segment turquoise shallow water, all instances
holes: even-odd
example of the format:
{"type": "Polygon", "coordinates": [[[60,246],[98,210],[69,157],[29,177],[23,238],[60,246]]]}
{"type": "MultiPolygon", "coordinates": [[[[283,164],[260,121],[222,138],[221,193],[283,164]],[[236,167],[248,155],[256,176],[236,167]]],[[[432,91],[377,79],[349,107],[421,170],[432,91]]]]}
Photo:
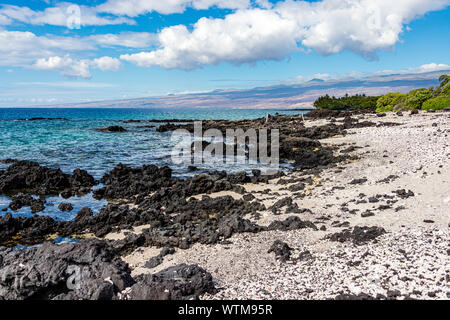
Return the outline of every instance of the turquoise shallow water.
{"type": "MultiPolygon", "coordinates": [[[[301,113],[297,111],[291,111],[251,109],[90,109],[40,109],[5,108],[0,110],[0,159],[13,158],[23,160],[32,160],[44,165],[61,169],[66,172],[70,172],[77,168],[84,169],[98,179],[113,168],[120,162],[132,166],[140,166],[144,164],[169,165],[173,170],[175,175],[187,175],[187,165],[173,165],[170,156],[173,144],[170,140],[171,133],[158,133],[155,128],[137,128],[151,123],[123,123],[119,120],[178,119],[221,119],[232,120],[257,118],[276,113],[285,114],[301,113]],[[112,125],[121,125],[129,131],[122,133],[108,133],[96,132],[96,128],[103,128],[112,125]],[[18,121],[17,119],[37,118],[64,118],[69,120],[35,121],[18,121]]],[[[73,203],[75,208],[70,214],[62,213],[57,209],[57,204],[63,200],[57,197],[47,200],[55,205],[49,207],[42,213],[58,219],[71,220],[80,208],[87,206],[98,212],[106,203],[95,201],[90,195],[80,199],[75,198],[64,200],[73,203]]],[[[247,165],[226,165],[206,164],[200,167],[205,171],[221,169],[230,172],[252,169],[247,165]]],[[[0,208],[6,207],[11,199],[0,195],[0,208]]],[[[23,208],[14,215],[30,215],[29,208],[23,208]]],[[[160,123],[152,123],[157,127],[160,123]]]]}
{"type": "MultiPolygon", "coordinates": [[[[173,145],[170,141],[171,133],[158,133],[155,129],[139,128],[144,123],[122,123],[117,121],[135,119],[141,120],[150,119],[224,119],[232,120],[263,117],[276,112],[290,114],[299,112],[272,110],[214,109],[185,109],[181,110],[135,109],[0,109],[0,159],[11,158],[36,161],[41,164],[53,167],[60,167],[63,171],[70,172],[76,168],[84,169],[98,179],[120,162],[133,166],[138,166],[145,164],[170,165],[174,170],[174,174],[184,174],[186,168],[178,166],[172,166],[169,155],[173,145]],[[126,128],[129,132],[121,133],[105,133],[97,132],[95,128],[103,128],[112,125],[120,125],[126,128]],[[34,118],[36,117],[51,118],[66,118],[70,120],[42,121],[11,121],[15,119],[34,118]]],[[[223,168],[232,171],[242,169],[237,167],[223,168]]]]}

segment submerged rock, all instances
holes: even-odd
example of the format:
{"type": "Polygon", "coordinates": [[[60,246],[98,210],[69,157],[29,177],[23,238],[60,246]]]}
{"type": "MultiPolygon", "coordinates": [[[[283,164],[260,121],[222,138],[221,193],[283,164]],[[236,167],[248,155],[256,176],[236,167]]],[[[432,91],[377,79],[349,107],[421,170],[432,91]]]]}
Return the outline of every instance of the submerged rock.
{"type": "Polygon", "coordinates": [[[14,121],[67,121],[70,119],[64,118],[50,118],[38,117],[34,117],[32,118],[24,118],[13,120],[14,121]]]}
{"type": "Polygon", "coordinates": [[[110,127],[96,129],[96,131],[101,132],[126,132],[128,131],[124,128],[120,126],[108,126],[110,127]]]}
{"type": "Polygon", "coordinates": [[[73,205],[70,203],[60,203],[58,207],[60,211],[67,212],[69,212],[73,210],[73,205]]]}

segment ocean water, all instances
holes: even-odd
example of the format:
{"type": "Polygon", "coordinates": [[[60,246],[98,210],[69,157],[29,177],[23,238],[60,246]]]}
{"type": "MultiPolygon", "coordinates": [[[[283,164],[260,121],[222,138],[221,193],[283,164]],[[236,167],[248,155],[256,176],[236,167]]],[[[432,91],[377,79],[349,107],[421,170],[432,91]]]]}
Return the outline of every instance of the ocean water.
{"type": "MultiPolygon", "coordinates": [[[[170,155],[174,144],[171,140],[171,132],[160,133],[155,130],[161,123],[124,123],[120,120],[179,119],[223,119],[228,120],[253,119],[276,113],[285,114],[297,114],[303,111],[296,111],[265,109],[125,109],[46,109],[0,108],[0,159],[10,158],[24,160],[31,160],[50,167],[57,168],[69,173],[78,168],[86,170],[98,180],[120,162],[134,167],[152,164],[160,166],[166,165],[172,168],[175,176],[188,176],[187,165],[173,165],[170,155]],[[127,129],[125,133],[111,133],[97,132],[96,128],[102,128],[117,124],[127,129]],[[64,118],[69,120],[35,121],[23,121],[18,119],[38,118],[64,118]],[[155,128],[137,128],[143,125],[155,125],[155,128]]],[[[58,197],[50,197],[47,201],[54,205],[48,205],[45,211],[39,214],[52,216],[56,219],[71,220],[82,207],[87,206],[98,212],[107,202],[94,200],[91,195],[80,198],[62,199],[58,197]],[[62,201],[74,204],[74,210],[69,213],[61,213],[56,206],[62,201]]],[[[233,172],[252,169],[250,165],[234,164],[225,165],[205,164],[197,167],[203,171],[218,170],[233,172]]],[[[10,200],[7,196],[0,195],[0,208],[7,207],[10,200]]],[[[12,214],[26,216],[31,214],[28,208],[24,208],[12,214]]],[[[1,170],[7,165],[0,165],[1,170]]]]}

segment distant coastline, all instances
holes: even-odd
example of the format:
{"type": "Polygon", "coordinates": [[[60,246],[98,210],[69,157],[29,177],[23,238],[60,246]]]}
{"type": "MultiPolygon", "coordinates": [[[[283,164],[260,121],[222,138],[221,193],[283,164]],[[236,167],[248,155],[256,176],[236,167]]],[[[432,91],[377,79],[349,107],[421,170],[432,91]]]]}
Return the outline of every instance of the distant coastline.
{"type": "MultiPolygon", "coordinates": [[[[383,95],[390,92],[398,92],[405,93],[418,88],[426,88],[439,84],[437,80],[443,71],[416,74],[397,74],[359,78],[346,78],[323,81],[314,80],[303,83],[292,83],[247,89],[229,89],[198,93],[184,93],[159,96],[142,97],[127,99],[66,103],[62,104],[13,106],[19,108],[169,108],[221,108],[244,109],[276,109],[281,108],[310,109],[317,98],[325,94],[338,97],[346,95],[365,94],[369,96],[383,95]]],[[[0,107],[13,107],[0,105],[0,107]]]]}

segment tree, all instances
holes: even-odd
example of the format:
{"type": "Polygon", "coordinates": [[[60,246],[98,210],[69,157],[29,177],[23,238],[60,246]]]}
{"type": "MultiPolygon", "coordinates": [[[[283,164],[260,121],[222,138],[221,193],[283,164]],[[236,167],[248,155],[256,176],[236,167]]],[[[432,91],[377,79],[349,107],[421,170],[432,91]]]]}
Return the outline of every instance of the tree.
{"type": "Polygon", "coordinates": [[[439,87],[436,88],[436,93],[438,96],[441,95],[450,95],[450,76],[446,75],[441,75],[439,79],[440,84],[439,87]]]}
{"type": "Polygon", "coordinates": [[[424,102],[434,97],[434,91],[430,89],[427,89],[424,88],[420,89],[412,90],[407,96],[405,101],[405,105],[410,109],[421,109],[424,102]]]}
{"type": "Polygon", "coordinates": [[[442,88],[447,85],[450,81],[450,76],[446,75],[441,75],[439,79],[440,84],[439,88],[442,88]]]}

